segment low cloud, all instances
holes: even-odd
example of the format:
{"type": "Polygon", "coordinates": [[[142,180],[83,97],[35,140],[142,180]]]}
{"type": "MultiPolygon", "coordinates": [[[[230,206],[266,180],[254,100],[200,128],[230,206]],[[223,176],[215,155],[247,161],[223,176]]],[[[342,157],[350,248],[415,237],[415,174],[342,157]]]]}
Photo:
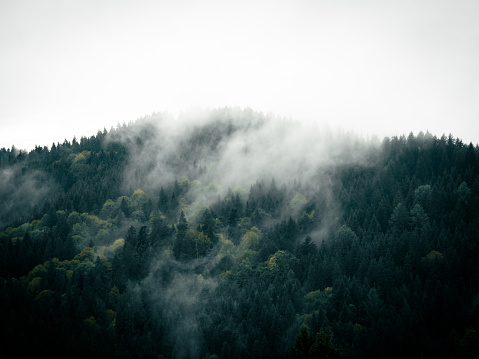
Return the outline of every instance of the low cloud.
{"type": "Polygon", "coordinates": [[[23,220],[24,215],[31,212],[31,209],[36,205],[41,206],[44,200],[51,191],[53,187],[52,181],[44,172],[37,170],[26,170],[19,165],[15,165],[7,168],[0,169],[0,229],[9,223],[15,223],[15,221],[23,220]]]}
{"type": "Polygon", "coordinates": [[[207,315],[206,311],[218,285],[217,279],[210,277],[203,277],[199,269],[208,270],[209,262],[208,258],[201,258],[188,263],[175,261],[171,251],[164,251],[157,259],[148,276],[142,283],[142,287],[148,293],[147,297],[151,302],[153,308],[161,313],[162,320],[169,324],[170,331],[167,336],[172,353],[172,358],[198,358],[204,345],[203,330],[201,320],[207,315]]]}
{"type": "Polygon", "coordinates": [[[372,147],[370,142],[352,133],[337,131],[324,127],[296,122],[292,120],[255,112],[249,109],[225,108],[216,110],[192,110],[175,118],[166,114],[157,114],[138,120],[131,131],[116,131],[109,136],[110,141],[119,141],[127,145],[130,155],[130,159],[124,175],[125,188],[139,188],[154,193],[176,179],[180,180],[185,176],[204,185],[214,183],[220,194],[225,194],[229,188],[239,187],[248,191],[251,184],[259,180],[269,181],[274,177],[278,183],[286,184],[295,181],[317,184],[327,182],[321,179],[322,170],[340,165],[364,162],[365,155],[372,147]]]}

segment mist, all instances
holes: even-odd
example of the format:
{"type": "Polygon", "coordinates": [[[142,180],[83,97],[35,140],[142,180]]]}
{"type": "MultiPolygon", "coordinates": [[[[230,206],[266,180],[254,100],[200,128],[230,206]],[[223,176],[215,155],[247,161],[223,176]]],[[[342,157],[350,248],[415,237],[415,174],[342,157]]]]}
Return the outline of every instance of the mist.
{"type": "Polygon", "coordinates": [[[171,188],[174,181],[187,185],[184,195],[189,198],[189,214],[195,213],[199,208],[211,206],[217,199],[232,191],[245,199],[252,185],[259,181],[269,184],[273,178],[279,186],[305,183],[301,195],[309,197],[314,193],[322,192],[326,196],[330,189],[331,177],[337,167],[349,165],[367,166],[367,160],[373,152],[378,150],[379,141],[350,132],[295,121],[291,119],[240,108],[223,108],[212,110],[191,110],[181,114],[176,118],[168,114],[156,114],[140,119],[131,127],[131,131],[115,131],[109,134],[109,142],[119,141],[128,147],[129,158],[123,178],[123,187],[127,190],[142,189],[151,196],[157,196],[161,188],[171,188]]]}
{"type": "Polygon", "coordinates": [[[7,225],[28,218],[28,214],[34,207],[43,205],[44,201],[52,192],[55,187],[53,180],[44,172],[37,170],[27,170],[19,164],[0,169],[0,199],[1,203],[0,210],[0,229],[7,225]]]}
{"type": "Polygon", "coordinates": [[[210,261],[203,259],[187,263],[177,262],[169,251],[165,251],[158,256],[151,268],[149,275],[142,282],[142,291],[152,307],[161,314],[162,320],[170,326],[170,330],[167,336],[167,341],[162,345],[166,348],[170,347],[172,358],[198,358],[204,346],[204,334],[202,328],[208,316],[207,312],[212,304],[213,299],[217,293],[218,280],[198,274],[198,266],[204,270],[210,261]]]}

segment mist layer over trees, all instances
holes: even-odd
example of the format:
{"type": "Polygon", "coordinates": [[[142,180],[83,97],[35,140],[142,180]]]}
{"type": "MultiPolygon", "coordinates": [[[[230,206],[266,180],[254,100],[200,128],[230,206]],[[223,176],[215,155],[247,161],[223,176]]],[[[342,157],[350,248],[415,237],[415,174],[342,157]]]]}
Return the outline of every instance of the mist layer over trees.
{"type": "Polygon", "coordinates": [[[248,358],[477,357],[479,350],[479,148],[449,136],[437,137],[427,133],[374,140],[258,113],[248,109],[224,108],[186,113],[175,119],[165,114],[156,114],[83,138],[25,152],[14,149],[0,149],[0,283],[1,353],[15,352],[17,356],[148,358],[248,358]]]}

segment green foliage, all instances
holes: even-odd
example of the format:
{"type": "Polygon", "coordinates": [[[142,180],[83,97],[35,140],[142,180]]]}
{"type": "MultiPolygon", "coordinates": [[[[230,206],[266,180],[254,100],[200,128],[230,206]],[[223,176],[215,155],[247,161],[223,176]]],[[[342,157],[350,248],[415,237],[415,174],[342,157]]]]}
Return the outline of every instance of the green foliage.
{"type": "Polygon", "coordinates": [[[289,204],[292,210],[295,211],[299,211],[307,202],[305,196],[300,193],[296,193],[294,197],[291,200],[289,204]]]}
{"type": "Polygon", "coordinates": [[[271,272],[275,273],[277,272],[286,270],[288,268],[289,256],[290,256],[288,252],[281,250],[280,250],[270,257],[267,263],[267,267],[271,272]]]}
{"type": "Polygon", "coordinates": [[[326,358],[330,359],[335,358],[340,358],[344,357],[342,351],[333,345],[333,332],[329,329],[322,329],[314,338],[304,326],[296,339],[295,347],[293,349],[290,358],[295,359],[322,358],[326,358]]]}
{"type": "Polygon", "coordinates": [[[245,250],[250,249],[254,251],[258,251],[260,247],[262,238],[262,234],[260,230],[256,227],[252,227],[249,231],[244,234],[241,240],[240,244],[240,248],[241,250],[245,250]]]}
{"type": "Polygon", "coordinates": [[[203,233],[193,229],[189,229],[186,233],[185,238],[185,246],[190,247],[193,252],[193,257],[198,258],[207,254],[212,248],[213,243],[210,238],[203,233]]]}
{"type": "Polygon", "coordinates": [[[405,206],[403,203],[399,203],[394,209],[391,215],[389,222],[391,229],[398,232],[401,232],[408,228],[409,220],[409,215],[405,206]]]}
{"type": "Polygon", "coordinates": [[[111,218],[114,217],[118,210],[119,209],[115,202],[110,199],[108,199],[104,204],[100,212],[100,217],[103,219],[111,218]]]}
{"type": "Polygon", "coordinates": [[[432,187],[429,185],[420,185],[414,192],[414,202],[422,206],[423,208],[428,209],[430,208],[431,198],[433,191],[432,192],[432,187]]]}

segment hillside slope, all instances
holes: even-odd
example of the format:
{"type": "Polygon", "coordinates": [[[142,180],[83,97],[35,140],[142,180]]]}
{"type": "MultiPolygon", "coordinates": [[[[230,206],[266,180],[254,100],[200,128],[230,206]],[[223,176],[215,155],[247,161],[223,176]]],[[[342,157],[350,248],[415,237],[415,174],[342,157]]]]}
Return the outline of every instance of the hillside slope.
{"type": "Polygon", "coordinates": [[[228,358],[391,357],[465,357],[479,354],[479,149],[454,138],[421,133],[375,141],[245,110],[226,108],[184,115],[177,121],[159,113],[87,138],[36,149],[28,153],[12,149],[0,149],[0,230],[0,282],[1,352],[56,357],[228,358]]]}

